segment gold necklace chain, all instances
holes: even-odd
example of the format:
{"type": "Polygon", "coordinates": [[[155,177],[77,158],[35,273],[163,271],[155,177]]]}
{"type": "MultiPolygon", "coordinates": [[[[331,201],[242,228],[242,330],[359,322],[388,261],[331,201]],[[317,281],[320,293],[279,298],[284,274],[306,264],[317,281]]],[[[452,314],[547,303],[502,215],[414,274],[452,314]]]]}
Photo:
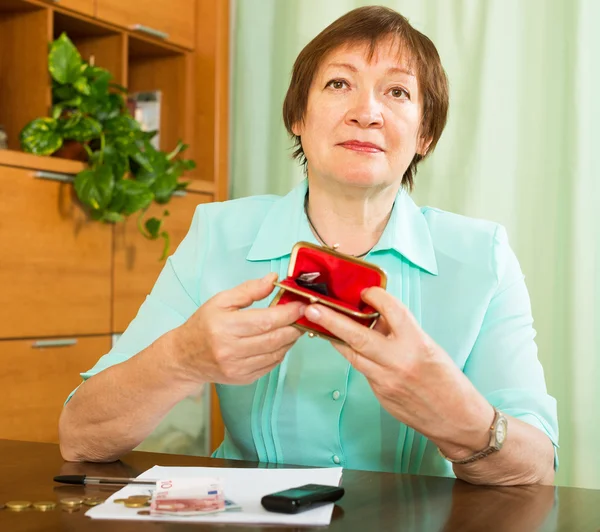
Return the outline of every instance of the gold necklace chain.
{"type": "MultiPolygon", "coordinates": [[[[307,219],[309,225],[311,229],[321,244],[336,251],[340,245],[338,243],[331,245],[333,246],[328,245],[320,235],[313,223],[309,215],[308,210],[308,190],[304,200],[304,209],[307,219]]],[[[361,258],[365,256],[372,250],[374,246],[362,254],[354,255],[349,256],[356,258],[361,258]]]]}

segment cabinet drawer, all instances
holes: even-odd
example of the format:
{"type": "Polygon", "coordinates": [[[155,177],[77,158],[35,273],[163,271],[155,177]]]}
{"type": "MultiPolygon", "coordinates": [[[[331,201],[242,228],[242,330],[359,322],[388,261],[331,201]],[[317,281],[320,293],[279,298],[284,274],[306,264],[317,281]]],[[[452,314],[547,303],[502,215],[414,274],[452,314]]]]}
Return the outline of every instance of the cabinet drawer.
{"type": "Polygon", "coordinates": [[[94,16],[95,8],[95,0],[46,0],[48,3],[69,9],[75,12],[81,13],[90,16],[94,16]]]}
{"type": "MultiPolygon", "coordinates": [[[[121,333],[125,330],[152,288],[165,263],[158,260],[162,250],[162,240],[151,241],[144,238],[139,232],[136,225],[137,221],[133,216],[126,223],[115,226],[113,331],[121,333]]],[[[170,236],[170,255],[174,252],[189,229],[196,206],[213,200],[212,195],[187,192],[184,196],[172,198],[166,207],[170,214],[165,218],[164,226],[170,236]]],[[[159,217],[165,208],[154,204],[146,215],[159,217]]]]}
{"type": "Polygon", "coordinates": [[[142,3],[128,2],[121,0],[97,0],[97,17],[101,20],[151,36],[158,37],[170,42],[190,49],[194,49],[196,8],[194,0],[146,0],[142,3]]]}
{"type": "Polygon", "coordinates": [[[49,340],[55,343],[61,342],[67,345],[43,347],[45,340],[0,340],[0,387],[3,393],[3,399],[0,403],[0,439],[10,439],[31,441],[58,442],[58,419],[64,403],[70,392],[82,382],[79,373],[91,368],[101,356],[109,351],[111,346],[110,336],[49,340]]]}
{"type": "Polygon", "coordinates": [[[2,247],[0,266],[0,338],[13,338],[110,333],[112,226],[88,220],[76,197],[72,184],[34,177],[39,173],[34,171],[0,166],[0,240],[2,247]]]}

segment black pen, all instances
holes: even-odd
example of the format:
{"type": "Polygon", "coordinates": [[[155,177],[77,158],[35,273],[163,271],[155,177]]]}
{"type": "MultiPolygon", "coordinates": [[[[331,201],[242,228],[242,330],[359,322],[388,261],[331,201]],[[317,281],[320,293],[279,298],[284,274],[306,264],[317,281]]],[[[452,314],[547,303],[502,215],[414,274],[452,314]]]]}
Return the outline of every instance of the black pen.
{"type": "Polygon", "coordinates": [[[54,477],[54,481],[67,484],[87,485],[112,484],[116,485],[139,484],[156,484],[157,480],[153,479],[122,478],[116,477],[95,477],[84,475],[60,475],[54,477]]]}

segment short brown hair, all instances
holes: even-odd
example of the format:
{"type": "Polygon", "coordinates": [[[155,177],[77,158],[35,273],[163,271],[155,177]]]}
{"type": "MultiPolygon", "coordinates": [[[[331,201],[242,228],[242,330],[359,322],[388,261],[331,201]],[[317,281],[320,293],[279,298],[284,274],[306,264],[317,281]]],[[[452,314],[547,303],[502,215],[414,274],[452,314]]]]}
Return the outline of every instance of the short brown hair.
{"type": "Polygon", "coordinates": [[[292,126],[303,121],[307,107],[309,92],[314,77],[326,55],[341,46],[355,44],[365,44],[369,45],[368,60],[372,59],[378,44],[391,37],[398,42],[403,51],[407,51],[414,68],[422,97],[423,112],[421,120],[420,137],[432,140],[426,155],[416,154],[402,177],[402,185],[409,189],[413,187],[417,164],[434,149],[446,124],[449,102],[447,77],[435,46],[429,38],[412,27],[407,19],[392,9],[380,6],[368,6],[355,9],[336,20],[305,46],[298,56],[295,62],[290,83],[283,106],[284,124],[291,138],[295,140],[293,157],[299,159],[306,172],[307,160],[302,147],[301,138],[293,133],[292,126]]]}

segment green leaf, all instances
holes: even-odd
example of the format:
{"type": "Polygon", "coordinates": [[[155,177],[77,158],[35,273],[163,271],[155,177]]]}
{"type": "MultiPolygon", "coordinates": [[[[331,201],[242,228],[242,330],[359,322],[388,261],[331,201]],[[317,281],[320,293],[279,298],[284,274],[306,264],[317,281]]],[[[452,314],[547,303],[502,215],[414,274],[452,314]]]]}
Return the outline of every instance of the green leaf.
{"type": "Polygon", "coordinates": [[[24,127],[20,134],[20,140],[22,149],[26,152],[33,153],[39,155],[49,155],[53,153],[61,147],[63,142],[62,138],[58,130],[58,123],[56,119],[44,117],[33,120],[24,127]]]}
{"type": "Polygon", "coordinates": [[[91,94],[94,98],[101,99],[106,99],[109,93],[109,86],[112,75],[107,70],[95,67],[92,67],[92,72],[90,76],[86,70],[86,74],[89,80],[91,90],[91,94]]]}
{"type": "Polygon", "coordinates": [[[114,187],[114,178],[110,166],[105,165],[94,169],[85,170],[76,175],[74,184],[77,195],[83,203],[97,210],[106,208],[112,198],[112,194],[114,187]]]}
{"type": "Polygon", "coordinates": [[[180,153],[186,150],[189,146],[190,145],[185,144],[180,140],[177,145],[175,149],[167,155],[167,159],[171,160],[180,153]]]}
{"type": "Polygon", "coordinates": [[[117,137],[129,137],[133,143],[133,141],[138,138],[137,132],[140,131],[140,126],[130,115],[120,115],[107,121],[104,128],[107,130],[107,134],[117,137]]]}
{"type": "Polygon", "coordinates": [[[106,145],[104,151],[104,163],[110,165],[112,168],[115,179],[116,180],[122,179],[124,175],[128,169],[128,157],[124,154],[111,145],[106,145]]]}
{"type": "Polygon", "coordinates": [[[119,94],[111,93],[98,101],[97,105],[96,116],[100,122],[105,122],[119,116],[122,111],[124,104],[123,99],[119,94]]]}
{"type": "Polygon", "coordinates": [[[110,88],[118,91],[126,95],[128,94],[129,90],[125,87],[116,83],[110,83],[109,86],[110,88]]]}
{"type": "Polygon", "coordinates": [[[71,85],[62,85],[55,82],[54,81],[52,90],[53,102],[57,103],[74,99],[79,96],[77,92],[71,85]]]}
{"type": "Polygon", "coordinates": [[[160,229],[162,224],[162,221],[154,217],[148,219],[145,223],[145,227],[147,231],[152,239],[158,238],[160,229]]]}
{"type": "Polygon", "coordinates": [[[104,211],[101,216],[101,220],[108,223],[116,223],[120,222],[124,220],[124,216],[121,214],[117,212],[108,211],[104,211]]]}
{"type": "Polygon", "coordinates": [[[63,111],[63,105],[55,105],[52,107],[51,114],[53,119],[59,119],[63,111]]]}
{"type": "Polygon", "coordinates": [[[63,32],[59,38],[51,43],[48,61],[50,73],[53,79],[62,84],[73,83],[80,77],[82,64],[82,60],[80,55],[76,48],[64,32],[63,32]]]}
{"type": "Polygon", "coordinates": [[[150,204],[154,198],[153,194],[147,185],[130,179],[118,180],[115,187],[115,194],[109,208],[113,211],[117,211],[127,215],[132,214],[140,210],[146,209],[150,204]]]}
{"type": "Polygon", "coordinates": [[[102,132],[102,126],[98,121],[90,117],[86,117],[84,116],[76,123],[67,129],[64,130],[63,134],[66,139],[72,139],[81,142],[86,142],[99,137],[102,132]]]}
{"type": "Polygon", "coordinates": [[[64,136],[65,131],[75,127],[81,120],[84,116],[79,112],[72,112],[59,121],[61,130],[64,136]]]}
{"type": "Polygon", "coordinates": [[[73,83],[73,87],[80,93],[86,95],[90,95],[91,93],[91,88],[87,78],[83,76],[81,76],[73,83]]]}
{"type": "Polygon", "coordinates": [[[177,188],[178,183],[177,180],[177,176],[170,172],[159,175],[150,188],[154,192],[156,203],[164,203],[168,202],[172,194],[177,188]]]}

